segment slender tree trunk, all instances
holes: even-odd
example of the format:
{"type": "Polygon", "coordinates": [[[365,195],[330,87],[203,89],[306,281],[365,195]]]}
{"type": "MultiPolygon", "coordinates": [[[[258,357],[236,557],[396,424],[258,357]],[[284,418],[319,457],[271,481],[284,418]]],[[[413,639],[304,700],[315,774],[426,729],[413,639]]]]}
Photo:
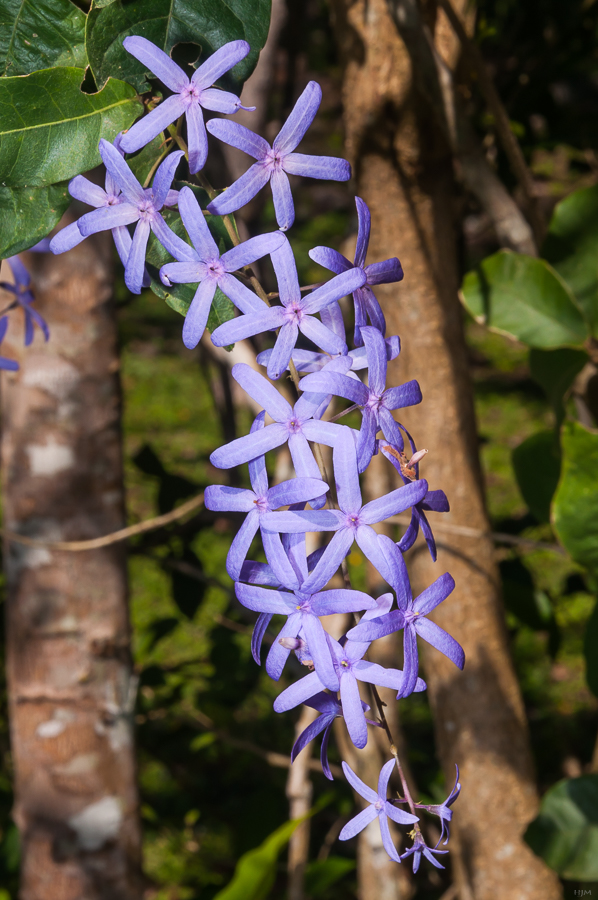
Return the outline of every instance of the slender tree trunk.
{"type": "MultiPolygon", "coordinates": [[[[122,544],[83,553],[50,551],[5,541],[5,560],[8,583],[7,622],[7,664],[15,786],[14,816],[22,839],[21,900],[137,900],[141,897],[140,840],[132,726],[135,687],[131,666],[125,553],[122,544]]],[[[29,254],[25,260],[33,275],[37,309],[49,322],[52,337],[46,345],[37,332],[33,346],[23,349],[21,321],[13,322],[3,351],[20,362],[21,370],[2,375],[4,526],[27,536],[51,541],[93,538],[124,526],[124,507],[117,341],[112,299],[112,250],[108,235],[90,238],[64,256],[29,254]]]]}
{"type": "MultiPolygon", "coordinates": [[[[389,367],[389,384],[419,379],[425,402],[400,416],[420,445],[430,451],[422,470],[432,488],[445,488],[453,511],[442,520],[488,530],[478,453],[473,402],[457,291],[459,284],[455,228],[452,159],[446,143],[414,89],[410,58],[383,0],[335,0],[335,31],[346,63],[344,89],[347,153],[354,166],[358,193],[368,204],[372,214],[371,261],[399,255],[406,271],[404,283],[376,289],[388,321],[388,334],[400,333],[404,347],[398,361],[389,367]]],[[[440,607],[434,619],[463,644],[468,660],[463,674],[433,648],[425,656],[429,694],[435,716],[438,750],[449,785],[454,781],[454,763],[459,762],[463,789],[455,809],[451,846],[460,900],[551,900],[561,895],[558,879],[529,849],[521,837],[538,804],[525,713],[509,651],[491,537],[474,540],[455,537],[441,542],[438,564],[432,564],[425,548],[415,553],[411,566],[414,594],[449,569],[457,582],[456,592],[440,607]]],[[[450,33],[443,19],[435,37],[442,56],[450,61],[450,33]]]]}

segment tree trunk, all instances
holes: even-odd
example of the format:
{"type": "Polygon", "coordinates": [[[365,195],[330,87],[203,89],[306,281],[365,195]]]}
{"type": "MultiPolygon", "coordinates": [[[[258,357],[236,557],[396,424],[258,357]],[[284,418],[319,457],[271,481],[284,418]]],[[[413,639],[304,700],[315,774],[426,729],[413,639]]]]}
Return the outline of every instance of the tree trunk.
{"type": "MultiPolygon", "coordinates": [[[[5,540],[5,561],[8,584],[7,617],[7,669],[15,784],[14,818],[22,835],[21,900],[138,900],[142,895],[139,827],[132,724],[135,684],[131,667],[125,551],[121,544],[79,553],[28,547],[5,540]]],[[[3,351],[20,362],[20,372],[2,374],[4,527],[34,538],[51,541],[93,538],[121,528],[125,522],[120,425],[119,365],[112,295],[113,264],[109,235],[90,238],[64,256],[29,254],[25,261],[32,274],[37,308],[50,324],[51,338],[45,345],[39,331],[31,348],[22,348],[22,325],[15,313],[3,351]]]]}
{"type": "MultiPolygon", "coordinates": [[[[454,196],[452,161],[447,144],[415,89],[410,58],[383,0],[335,0],[334,27],[345,62],[344,94],[347,154],[354,167],[358,195],[368,203],[373,218],[369,262],[399,255],[406,273],[404,283],[375,289],[387,316],[388,333],[401,335],[403,350],[398,360],[389,366],[389,385],[417,378],[423,391],[424,403],[399,416],[421,446],[430,451],[422,471],[432,488],[445,488],[453,510],[441,520],[489,531],[483,494],[472,393],[457,290],[459,285],[456,236],[453,220],[454,196]]],[[[455,762],[460,764],[463,789],[455,808],[451,835],[452,857],[460,900],[551,900],[561,895],[558,879],[525,845],[521,835],[537,810],[537,796],[524,707],[509,652],[491,537],[476,539],[443,536],[437,565],[433,566],[421,537],[411,562],[414,595],[448,569],[458,583],[454,594],[440,606],[434,619],[464,645],[467,659],[464,674],[431,647],[425,657],[429,694],[435,717],[438,750],[449,785],[454,782],[455,762]]],[[[435,33],[438,51],[449,63],[456,53],[447,22],[441,18],[435,33]]]]}

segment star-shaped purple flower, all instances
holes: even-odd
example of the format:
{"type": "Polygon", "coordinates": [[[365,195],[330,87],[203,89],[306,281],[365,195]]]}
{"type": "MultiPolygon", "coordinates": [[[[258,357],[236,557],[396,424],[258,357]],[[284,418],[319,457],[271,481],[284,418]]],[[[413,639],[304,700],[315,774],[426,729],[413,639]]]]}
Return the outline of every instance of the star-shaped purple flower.
{"type": "Polygon", "coordinates": [[[339,426],[342,430],[334,445],[333,454],[334,473],[339,509],[277,512],[267,513],[263,518],[262,526],[266,529],[285,533],[320,531],[336,531],[307,584],[311,588],[311,579],[315,580],[325,576],[327,581],[333,576],[355,541],[366,556],[388,581],[386,557],[379,544],[379,537],[371,526],[409,508],[422,499],[428,488],[424,479],[402,487],[364,505],[362,501],[357,464],[355,441],[352,431],[344,426],[339,426]]]}
{"type": "Polygon", "coordinates": [[[449,596],[456,584],[449,573],[443,574],[414,600],[405,563],[402,554],[393,541],[381,534],[378,539],[388,563],[387,574],[382,573],[395,592],[399,608],[373,621],[361,622],[347,633],[351,641],[372,641],[400,630],[404,628],[404,655],[405,681],[399,697],[408,696],[415,687],[418,670],[418,658],[417,639],[418,635],[441,652],[463,670],[465,659],[464,651],[455,639],[434,622],[428,619],[427,615],[449,596]]]}
{"type": "MultiPolygon", "coordinates": [[[[287,239],[279,232],[256,236],[221,254],[206,223],[204,215],[191,189],[185,186],[179,194],[179,208],[182,220],[195,248],[187,247],[182,261],[165,264],[160,271],[160,277],[165,284],[176,283],[200,283],[186,315],[183,330],[183,343],[192,350],[198,343],[205,329],[214,295],[218,287],[244,313],[257,315],[262,319],[269,311],[268,306],[231,274],[249,264],[276,250],[287,239]]],[[[225,341],[222,347],[235,341],[225,341]]],[[[222,326],[213,333],[221,330],[222,326]]]]}
{"type": "MultiPolygon", "coordinates": [[[[404,553],[412,547],[416,540],[420,526],[433,561],[437,561],[437,551],[434,536],[425,513],[428,511],[447,512],[451,509],[446,495],[442,490],[428,490],[423,500],[412,508],[410,524],[401,538],[397,543],[398,548],[404,553]]],[[[383,440],[377,440],[378,448],[391,463],[397,471],[406,485],[419,479],[419,455],[428,451],[417,451],[413,439],[409,433],[403,428],[410,442],[412,451],[411,459],[407,459],[402,448],[383,440]]]]}
{"type": "MultiPolygon", "coordinates": [[[[0,356],[0,369],[4,369],[10,371],[17,371],[19,368],[19,362],[0,356]]],[[[0,318],[0,345],[5,337],[9,322],[9,317],[5,315],[0,318]]]]}
{"type": "Polygon", "coordinates": [[[267,330],[280,329],[267,368],[269,378],[276,381],[288,366],[300,332],[328,354],[346,354],[347,348],[346,341],[313,315],[352,291],[357,284],[363,281],[363,273],[358,269],[352,269],[334,278],[309,294],[301,294],[294,256],[290,245],[286,239],[271,255],[272,263],[277,277],[281,306],[274,306],[264,310],[252,310],[247,314],[224,323],[213,332],[212,341],[217,346],[225,346],[267,330]]]}
{"type": "Polygon", "coordinates": [[[435,858],[433,854],[445,854],[449,852],[430,848],[426,845],[423,836],[420,831],[413,831],[413,846],[400,855],[399,862],[413,855],[413,870],[414,874],[418,872],[422,854],[426,858],[437,868],[444,869],[445,867],[441,865],[439,861],[435,858]]]}
{"type": "MultiPolygon", "coordinates": [[[[293,762],[299,753],[313,740],[321,733],[323,733],[320,756],[323,773],[330,781],[334,780],[329,765],[327,752],[331,729],[335,719],[343,716],[342,707],[338,699],[329,693],[323,691],[306,701],[305,705],[318,711],[322,714],[307,726],[296,740],[291,752],[291,761],[293,762]]],[[[373,726],[381,727],[379,723],[367,718],[367,723],[373,726]]],[[[370,709],[369,705],[362,701],[362,706],[364,713],[370,709]]]]}
{"type": "MultiPolygon", "coordinates": [[[[233,367],[232,376],[252,398],[261,404],[274,421],[259,431],[245,435],[214,451],[209,458],[215,467],[227,469],[242,464],[282,445],[287,442],[297,477],[321,478],[320,472],[308,442],[313,441],[332,447],[343,426],[328,422],[323,422],[313,418],[323,399],[322,395],[303,394],[292,408],[272,384],[246,364],[240,363],[233,367]]],[[[325,496],[311,502],[312,506],[322,506],[325,500],[325,496]]],[[[267,530],[278,530],[274,527],[267,530]]]]}
{"type": "Polygon", "coordinates": [[[243,107],[237,95],[210,87],[221,77],[251,52],[249,44],[242,40],[229,42],[217,50],[196,70],[190,80],[184,72],[168,55],[148,40],[138,36],[129,36],[123,42],[123,47],[146,67],[174,93],[161,103],[123,135],[122,145],[125,152],[132,153],[142,148],[182,115],[186,117],[190,172],[195,173],[202,169],[206,161],[208,148],[202,108],[226,114],[232,114],[241,109],[252,110],[256,107],[243,107]]]}
{"type": "Polygon", "coordinates": [[[212,119],[207,124],[208,131],[221,140],[241,150],[256,159],[256,163],[230,187],[209,204],[208,211],[223,216],[244,206],[270,181],[272,189],[275,212],[278,225],[284,232],[292,226],[295,216],[293,201],[287,173],[321,179],[347,181],[351,175],[351,168],[348,162],[340,158],[312,156],[293,152],[300,142],[315,117],[321,101],[322,94],[320,86],[312,80],[306,87],[272,145],[240,124],[228,120],[212,119]]]}
{"type": "Polygon", "coordinates": [[[391,411],[421,403],[422,397],[418,381],[412,380],[400,386],[386,389],[387,365],[387,345],[380,331],[374,327],[366,326],[361,331],[367,354],[369,377],[369,386],[354,378],[326,370],[307,375],[300,381],[300,389],[341,396],[360,406],[362,413],[362,421],[357,449],[360,473],[366,470],[374,453],[377,430],[381,429],[388,441],[402,448],[403,440],[398,423],[394,419],[391,411]]]}
{"type": "MultiPolygon", "coordinates": [[[[120,188],[108,170],[105,171],[105,190],[81,175],[75,176],[69,183],[69,192],[72,197],[96,209],[116,206],[125,200],[120,188]]],[[[79,222],[75,222],[60,230],[51,240],[48,247],[55,255],[65,252],[76,246],[86,238],[79,229],[79,222]]],[[[126,267],[132,243],[132,239],[126,226],[118,225],[110,229],[122,264],[126,267]]],[[[164,205],[168,207],[177,205],[178,200],[178,191],[169,190],[164,205]]],[[[123,157],[124,153],[120,145],[122,133],[118,133],[113,145],[123,157]]],[[[144,267],[142,287],[148,287],[150,283],[150,277],[144,267]]]]}
{"type": "MultiPolygon", "coordinates": [[[[295,348],[290,356],[299,373],[307,375],[319,371],[330,362],[331,354],[295,348]]],[[[368,368],[367,349],[363,346],[347,352],[347,355],[351,361],[351,372],[354,373],[368,368]]],[[[400,353],[400,342],[398,336],[392,336],[385,339],[388,361],[394,360],[400,353]]],[[[260,365],[267,366],[274,350],[268,349],[258,354],[257,360],[260,365]]],[[[323,323],[329,328],[336,331],[327,320],[327,315],[332,308],[339,307],[336,303],[322,309],[320,313],[323,323]]],[[[342,331],[336,332],[344,338],[344,325],[342,331]]]]}
{"type": "Polygon", "coordinates": [[[370,804],[344,826],[339,836],[339,840],[348,840],[354,837],[378,817],[384,847],[390,858],[396,862],[402,861],[392,841],[388,824],[388,817],[399,824],[412,824],[419,821],[417,817],[394,807],[387,799],[388,783],[396,761],[392,758],[382,768],[380,772],[377,793],[369,788],[353,771],[347,763],[343,761],[342,765],[345,776],[355,791],[370,804]]]}
{"type": "Polygon", "coordinates": [[[296,638],[301,634],[307,642],[315,670],[319,686],[313,693],[327,688],[337,691],[339,682],[327,637],[319,617],[336,613],[354,612],[376,607],[376,601],[363,592],[344,589],[321,591],[325,581],[319,580],[313,589],[305,590],[303,584],[292,592],[279,590],[268,590],[259,586],[236,583],[235,588],[237,597],[243,606],[260,613],[286,615],[287,620],[270,650],[266,662],[266,669],[271,678],[278,680],[292,648],[280,641],[285,638],[296,638]]]}
{"type": "Polygon", "coordinates": [[[147,243],[151,231],[173,256],[191,254],[193,250],[169,228],[160,213],[167,200],[174,175],[183,153],[179,151],[169,154],[157,169],[151,188],[143,189],[116,147],[102,138],[99,143],[99,151],[108,172],[122,193],[119,202],[98,208],[82,216],[77,223],[81,234],[85,237],[98,232],[137,223],[125,266],[125,284],[134,293],[140,293],[144,282],[144,268],[147,243]]]}
{"type": "Polygon", "coordinates": [[[14,277],[14,284],[7,282],[0,282],[0,288],[14,295],[15,299],[8,309],[12,308],[17,305],[23,309],[25,320],[25,346],[29,346],[33,342],[34,332],[34,322],[41,329],[46,342],[49,338],[49,329],[44,319],[31,305],[35,299],[31,289],[31,276],[17,255],[6,259],[14,277]]]}
{"type": "MultiPolygon", "coordinates": [[[[274,710],[279,713],[287,711],[306,701],[326,687],[332,690],[339,690],[343,714],[351,740],[357,748],[361,749],[367,744],[367,725],[362,706],[358,682],[364,682],[388,688],[402,692],[405,676],[402,670],[390,668],[366,661],[363,657],[369,646],[369,642],[337,641],[327,635],[327,640],[332,656],[332,660],[337,681],[335,688],[325,684],[316,666],[316,671],[307,675],[284,690],[274,701],[274,710]]],[[[416,692],[426,690],[426,683],[421,679],[417,679],[416,692]]],[[[370,606],[368,611],[378,612],[376,607],[370,606]]],[[[311,644],[308,637],[308,645],[311,651],[311,644]]]]}
{"type": "MultiPolygon", "coordinates": [[[[321,479],[307,478],[295,478],[269,488],[265,459],[263,455],[249,461],[249,471],[252,490],[243,489],[221,485],[211,485],[206,488],[204,498],[205,505],[209,510],[246,512],[247,516],[229,548],[226,565],[229,576],[234,580],[238,580],[251,543],[260,526],[261,519],[265,513],[291,504],[305,502],[322,496],[329,488],[321,479]]],[[[262,530],[262,538],[269,563],[287,585],[298,582],[281,545],[279,536],[262,530]]],[[[265,412],[261,412],[252,424],[251,433],[255,433],[264,427],[265,412]]]]}
{"type": "Polygon", "coordinates": [[[456,774],[455,783],[448,797],[444,800],[442,804],[433,805],[421,804],[414,804],[419,808],[426,809],[429,813],[440,816],[442,828],[440,837],[436,845],[437,848],[445,836],[444,845],[446,846],[450,837],[449,824],[452,819],[453,812],[450,808],[457,799],[461,790],[461,785],[459,782],[459,769],[456,764],[456,774]]]}
{"type": "Polygon", "coordinates": [[[368,319],[384,336],[386,329],[386,322],[381,308],[371,288],[372,285],[402,281],[404,275],[400,262],[396,257],[377,263],[365,265],[370,236],[371,220],[369,209],[361,198],[355,197],[358,216],[358,236],[354,263],[352,263],[336,250],[321,246],[312,249],[309,254],[312,259],[324,267],[338,274],[354,266],[362,268],[366,277],[365,284],[353,292],[355,311],[354,341],[356,346],[361,346],[363,342],[360,331],[368,319]]]}

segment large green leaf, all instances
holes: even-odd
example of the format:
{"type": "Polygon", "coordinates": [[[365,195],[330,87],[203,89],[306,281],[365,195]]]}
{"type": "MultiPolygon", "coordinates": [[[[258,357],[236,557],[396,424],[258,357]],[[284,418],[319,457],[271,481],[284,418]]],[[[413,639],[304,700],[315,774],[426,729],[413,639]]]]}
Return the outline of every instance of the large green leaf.
{"type": "Polygon", "coordinates": [[[196,43],[201,49],[201,59],[205,59],[218,48],[231,40],[246,39],[251,47],[251,52],[222,82],[227,88],[238,90],[254,69],[260,51],[266,40],[269,28],[271,0],[118,0],[103,8],[94,7],[88,15],[86,41],[88,56],[96,82],[100,86],[111,76],[128,81],[140,92],[150,89],[146,79],[147,69],[123,49],[122,42],[130,34],[144,37],[169,54],[177,43],[196,43]]]}
{"type": "Polygon", "coordinates": [[[140,112],[141,106],[132,87],[122,82],[112,80],[97,94],[85,94],[80,89],[85,70],[67,67],[42,70],[27,76],[0,78],[0,184],[11,187],[42,186],[62,181],[100,164],[98,145],[100,138],[113,139],[119,131],[130,126],[140,112]]]}
{"type": "Polygon", "coordinates": [[[269,893],[275,881],[278,856],[299,824],[303,821],[303,818],[288,821],[274,832],[257,848],[246,853],[239,859],[231,882],[215,896],[213,900],[265,900],[269,893]]]}
{"type": "Polygon", "coordinates": [[[562,469],[561,479],[554,498],[552,512],[554,525],[561,542],[576,562],[598,574],[598,432],[589,430],[574,421],[565,421],[561,431],[562,469]]]}
{"type": "Polygon", "coordinates": [[[529,354],[530,373],[532,377],[543,389],[554,410],[558,427],[565,416],[564,396],[571,386],[577,375],[588,361],[588,356],[585,351],[566,348],[551,350],[543,350],[532,348],[529,354]]]}
{"type": "Polygon", "coordinates": [[[570,880],[591,881],[598,880],[598,775],[592,774],[559,782],[544,795],[538,817],[529,825],[524,838],[534,852],[562,877],[570,880]]]}
{"type": "Polygon", "coordinates": [[[0,75],[7,76],[23,75],[54,66],[73,66],[83,68],[87,65],[85,46],[85,14],[69,0],[0,0],[0,75]]]}
{"type": "Polygon", "coordinates": [[[71,201],[66,182],[39,188],[28,188],[12,189],[0,185],[0,259],[9,257],[27,249],[49,234],[68,207],[71,201]]]}
{"type": "Polygon", "coordinates": [[[566,345],[580,345],[587,336],[587,327],[570,291],[557,273],[543,260],[502,250],[483,261],[478,269],[468,273],[464,279],[461,294],[465,306],[476,319],[494,330],[515,338],[533,347],[548,349],[566,345]]]}
{"type": "Polygon", "coordinates": [[[560,473],[560,455],[557,437],[553,430],[544,430],[530,436],[514,449],[512,455],[513,466],[520,491],[528,507],[539,522],[549,522],[551,501],[557,487],[560,473]]]}
{"type": "Polygon", "coordinates": [[[589,323],[593,334],[598,336],[598,185],[576,191],[568,196],[556,206],[545,243],[543,247],[543,255],[559,273],[573,292],[589,323]]]}

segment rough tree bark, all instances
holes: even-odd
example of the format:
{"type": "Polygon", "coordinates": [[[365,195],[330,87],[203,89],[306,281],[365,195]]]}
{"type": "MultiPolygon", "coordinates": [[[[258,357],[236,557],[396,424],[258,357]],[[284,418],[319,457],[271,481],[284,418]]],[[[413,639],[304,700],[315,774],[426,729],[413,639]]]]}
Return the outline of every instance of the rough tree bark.
{"type": "MultiPolygon", "coordinates": [[[[140,868],[140,835],[131,714],[135,692],[130,653],[125,553],[121,544],[85,553],[56,552],[5,542],[5,562],[8,581],[7,620],[7,667],[16,799],[13,814],[22,838],[21,900],[138,900],[143,895],[140,868]]],[[[112,532],[125,524],[121,457],[119,367],[112,300],[112,251],[108,235],[89,239],[64,256],[29,254],[25,261],[33,276],[38,309],[51,325],[51,341],[45,345],[38,332],[33,346],[23,349],[21,322],[12,324],[4,351],[21,362],[20,372],[2,374],[2,450],[4,522],[7,528],[32,537],[51,540],[90,538],[112,532]]]]}
{"type": "MultiPolygon", "coordinates": [[[[354,166],[358,194],[368,203],[372,214],[371,261],[399,255],[406,271],[405,283],[376,290],[387,315],[388,332],[401,334],[404,350],[389,370],[391,384],[418,378],[425,402],[400,417],[429,452],[423,472],[433,488],[445,488],[453,511],[443,519],[488,531],[477,445],[474,409],[457,291],[459,284],[456,237],[453,219],[454,189],[451,151],[414,88],[410,58],[383,0],[334,0],[334,26],[345,65],[344,95],[347,154],[354,166]]],[[[453,784],[455,761],[460,765],[463,790],[455,810],[452,838],[452,858],[460,900],[551,900],[561,895],[558,879],[525,845],[521,835],[537,809],[537,796],[524,707],[509,653],[492,542],[489,537],[476,540],[460,538],[442,539],[437,565],[432,564],[425,548],[414,555],[411,566],[415,593],[448,569],[457,581],[457,590],[439,609],[435,619],[461,642],[468,658],[463,675],[434,649],[426,656],[426,675],[436,724],[437,746],[448,783],[453,784]]],[[[450,63],[457,53],[446,19],[432,20],[433,3],[424,7],[442,57],[450,63]]]]}

